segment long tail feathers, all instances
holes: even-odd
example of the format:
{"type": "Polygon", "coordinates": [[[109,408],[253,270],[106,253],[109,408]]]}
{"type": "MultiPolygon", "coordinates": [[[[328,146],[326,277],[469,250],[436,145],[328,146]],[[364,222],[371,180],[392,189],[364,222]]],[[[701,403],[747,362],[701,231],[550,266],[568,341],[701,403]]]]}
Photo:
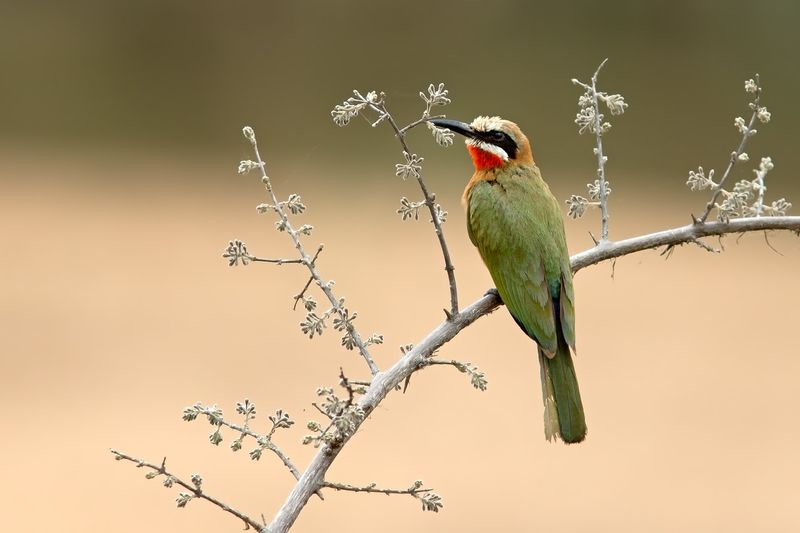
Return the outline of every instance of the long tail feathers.
{"type": "Polygon", "coordinates": [[[540,348],[539,353],[542,388],[543,401],[544,403],[544,420],[545,436],[548,441],[552,441],[560,437],[559,422],[557,413],[553,388],[552,378],[550,374],[548,359],[540,348]]]}
{"type": "Polygon", "coordinates": [[[587,429],[576,374],[569,347],[563,337],[559,334],[558,350],[552,359],[548,358],[543,351],[539,349],[544,407],[544,415],[545,435],[548,441],[559,437],[566,443],[578,443],[585,439],[587,429]]]}

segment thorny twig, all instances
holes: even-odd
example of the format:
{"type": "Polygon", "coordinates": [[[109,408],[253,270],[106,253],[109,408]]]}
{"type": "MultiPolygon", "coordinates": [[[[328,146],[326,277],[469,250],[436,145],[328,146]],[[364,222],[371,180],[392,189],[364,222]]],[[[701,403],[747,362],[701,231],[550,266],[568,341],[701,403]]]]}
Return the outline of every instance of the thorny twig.
{"type": "MultiPolygon", "coordinates": [[[[183,421],[194,421],[200,416],[205,417],[217,429],[208,437],[212,444],[217,445],[224,440],[219,431],[219,427],[227,427],[241,435],[231,445],[232,451],[237,451],[242,448],[242,442],[245,436],[253,438],[259,446],[249,453],[251,459],[256,460],[260,459],[263,450],[266,449],[274,453],[296,479],[300,478],[300,473],[292,461],[271,439],[278,428],[290,428],[294,423],[281,408],[273,415],[268,416],[273,425],[267,434],[260,434],[252,430],[249,426],[249,422],[255,418],[255,406],[245,398],[244,402],[237,403],[237,412],[244,415],[245,419],[242,425],[230,422],[223,417],[222,410],[215,405],[207,406],[199,402],[185,409],[183,413],[183,421]]],[[[321,492],[317,491],[317,495],[320,499],[324,499],[321,492]]]]}
{"type": "Polygon", "coordinates": [[[410,123],[403,127],[398,131],[403,134],[412,129],[424,123],[429,122],[434,119],[441,118],[445,118],[445,115],[434,115],[424,114],[422,117],[410,123]]]}
{"type": "Polygon", "coordinates": [[[347,330],[352,336],[355,345],[366,362],[372,375],[378,374],[379,370],[360,335],[351,322],[347,320],[347,313],[334,294],[330,283],[323,280],[317,270],[313,260],[307,253],[301,241],[299,232],[292,226],[286,213],[277,198],[265,169],[265,164],[260,155],[254,131],[249,127],[245,127],[243,131],[246,138],[251,142],[256,158],[256,163],[261,173],[263,183],[273,202],[273,208],[278,215],[286,231],[290,236],[304,264],[309,270],[311,277],[319,286],[328,299],[335,313],[345,320],[347,330]]]}
{"type": "MultiPolygon", "coordinates": [[[[364,415],[352,421],[352,429],[337,439],[323,444],[302,475],[269,525],[262,529],[262,533],[284,533],[291,527],[312,495],[324,487],[359,492],[396,493],[391,489],[370,490],[376,486],[359,487],[325,482],[325,476],[341,450],[385,397],[413,373],[428,364],[453,364],[455,361],[439,361],[429,359],[435,352],[478,319],[490,313],[502,304],[496,291],[488,291],[485,295],[463,310],[458,310],[456,299],[452,299],[454,312],[448,313],[449,317],[412,348],[403,352],[403,356],[391,367],[382,372],[375,373],[369,382],[349,381],[340,374],[341,381],[351,384],[369,384],[368,388],[354,404],[364,415]]],[[[600,239],[603,244],[570,257],[572,271],[576,272],[588,266],[643,250],[667,246],[670,252],[676,245],[689,242],[698,243],[702,237],[754,231],[789,230],[800,235],[800,217],[777,216],[743,218],[726,221],[695,223],[689,225],[615,242],[600,239]]],[[[405,151],[404,135],[382,105],[370,104],[371,108],[382,113],[376,124],[386,119],[392,125],[405,151]]],[[[322,283],[302,249],[298,248],[315,281],[322,283]]],[[[272,193],[260,156],[258,160],[268,190],[272,193]]],[[[432,202],[433,198],[420,182],[427,200],[432,202]]],[[[450,290],[455,294],[455,280],[453,276],[450,290]]],[[[446,266],[450,264],[448,255],[444,246],[446,266]]],[[[443,237],[439,227],[437,232],[443,245],[443,237]]]]}
{"type": "Polygon", "coordinates": [[[251,256],[250,260],[254,262],[260,262],[271,263],[279,265],[288,264],[302,264],[304,260],[298,259],[276,259],[262,258],[255,256],[251,256]]]}
{"type": "MultiPolygon", "coordinates": [[[[459,309],[458,302],[458,294],[454,268],[436,207],[435,206],[435,196],[429,192],[420,172],[416,176],[417,181],[425,199],[425,203],[430,212],[432,221],[442,252],[449,284],[451,305],[448,315],[452,316],[458,313],[459,309]]],[[[403,150],[407,155],[412,153],[405,139],[405,132],[400,129],[392,116],[387,109],[384,101],[381,101],[380,105],[371,104],[371,107],[386,115],[386,119],[394,131],[403,150]]]]}
{"type": "Polygon", "coordinates": [[[152,478],[161,475],[165,476],[164,486],[168,488],[176,484],[190,491],[191,495],[185,494],[181,494],[177,500],[179,508],[185,506],[189,499],[194,498],[200,498],[206,500],[243,521],[245,525],[245,530],[252,528],[259,531],[265,526],[257,522],[243,513],[233,508],[221,501],[209,495],[202,490],[202,479],[196,475],[192,477],[192,483],[188,483],[166,470],[166,458],[164,458],[160,466],[137,459],[116,450],[110,450],[117,460],[126,460],[134,463],[139,468],[149,468],[151,471],[147,478],[152,478]]]}
{"type": "Polygon", "coordinates": [[[606,58],[601,63],[591,78],[592,86],[592,91],[595,107],[598,111],[595,116],[596,138],[598,167],[599,189],[600,190],[599,197],[601,213],[601,241],[608,241],[609,230],[608,226],[609,222],[608,205],[608,200],[606,188],[605,167],[607,159],[603,154],[602,135],[601,129],[598,96],[596,87],[598,74],[608,59],[606,58]]]}
{"type": "Polygon", "coordinates": [[[752,217],[733,219],[727,222],[715,221],[698,224],[693,223],[688,225],[614,242],[607,247],[595,247],[571,256],[571,263],[573,272],[598,263],[648,249],[653,249],[665,246],[673,247],[677,245],[689,242],[693,242],[702,237],[715,236],[756,231],[785,230],[794,232],[800,235],[800,216],[777,216],[775,217],[752,217]]]}
{"type": "Polygon", "coordinates": [[[319,412],[324,416],[330,420],[331,420],[335,417],[334,416],[328,413],[323,409],[316,402],[312,402],[311,405],[319,412]]]}
{"type": "Polygon", "coordinates": [[[279,259],[263,258],[252,255],[247,250],[245,243],[237,239],[230,241],[228,246],[222,256],[229,260],[229,266],[237,266],[241,260],[242,265],[246,265],[250,262],[262,262],[280,265],[287,264],[303,264],[303,259],[279,259]]]}
{"type": "Polygon", "coordinates": [[[348,399],[344,407],[346,409],[353,405],[355,393],[353,387],[351,383],[345,375],[342,367],[340,367],[340,371],[339,378],[340,378],[339,385],[346,389],[348,395],[348,399]]]}
{"type": "MultiPolygon", "coordinates": [[[[423,366],[433,353],[478,319],[497,309],[502,303],[496,292],[490,290],[478,300],[438,326],[397,361],[392,367],[374,376],[369,383],[369,387],[356,404],[364,411],[365,417],[355,421],[353,430],[332,444],[322,445],[269,525],[260,530],[264,533],[285,533],[295,521],[308,500],[323,487],[325,475],[342,449],[368,416],[392,390],[396,390],[406,378],[423,366]]],[[[644,250],[680,244],[708,236],[771,230],[789,230],[800,236],[800,216],[778,216],[774,217],[755,217],[736,219],[725,222],[718,221],[694,224],[609,243],[602,247],[595,246],[570,258],[573,273],[603,261],[624,256],[644,250]]]]}
{"type": "Polygon", "coordinates": [[[591,79],[591,85],[583,83],[576,79],[572,80],[573,84],[579,85],[590,92],[592,98],[594,110],[593,120],[594,124],[590,129],[594,131],[596,146],[594,150],[598,162],[597,173],[599,184],[599,206],[601,210],[601,225],[600,242],[596,244],[602,244],[608,241],[609,229],[608,196],[607,185],[605,173],[605,166],[608,159],[603,152],[603,147],[602,136],[605,125],[601,123],[603,115],[600,112],[600,107],[599,103],[600,95],[597,89],[597,81],[599,73],[608,60],[606,57],[597,68],[591,79]]]}
{"type": "MultiPolygon", "coordinates": [[[[431,98],[426,97],[424,93],[420,93],[426,103],[426,108],[421,117],[404,127],[399,127],[395,119],[388,110],[385,101],[385,94],[370,93],[365,97],[358,91],[354,91],[355,96],[344,104],[353,110],[352,114],[342,120],[337,120],[337,124],[344,125],[363,108],[367,107],[378,114],[378,119],[372,123],[373,127],[385,121],[390,125],[402,149],[404,157],[409,161],[413,158],[416,163],[416,156],[410,149],[406,140],[406,133],[411,129],[417,126],[428,122],[435,117],[430,115],[431,105],[436,105],[433,96],[437,89],[431,84],[429,91],[431,98]],[[356,101],[356,105],[351,104],[356,101]]],[[[442,227],[439,210],[435,201],[435,195],[429,191],[422,177],[421,170],[412,172],[423,194],[425,204],[429,210],[442,253],[450,291],[450,311],[445,310],[448,320],[459,312],[457,285],[453,265],[442,227]]],[[[446,103],[450,101],[446,97],[447,92],[441,83],[438,89],[446,103]]]]}
{"type": "MultiPolygon", "coordinates": [[[[294,303],[292,309],[295,310],[298,302],[304,298],[305,294],[308,289],[310,285],[314,280],[314,276],[311,276],[306,283],[303,288],[298,294],[293,297],[294,303]]],[[[317,259],[324,248],[324,244],[320,244],[317,251],[311,261],[311,264],[314,265],[317,259]]]]}
{"type": "Polygon", "coordinates": [[[696,223],[700,224],[705,223],[709,215],[716,205],[717,200],[722,192],[723,186],[740,157],[744,152],[748,140],[755,132],[753,127],[758,116],[759,104],[761,96],[761,89],[759,81],[759,75],[755,74],[756,90],[756,95],[753,101],[753,112],[749,121],[746,127],[742,129],[742,138],[736,150],[732,152],[726,169],[721,179],[714,189],[712,196],[706,206],[704,213],[699,219],[695,219],[696,223]]]}
{"type": "MultiPolygon", "coordinates": [[[[800,234],[800,216],[788,217],[767,217],[736,219],[729,222],[711,222],[701,225],[694,224],[638,237],[609,243],[605,246],[596,246],[571,257],[572,270],[576,272],[588,266],[643,250],[687,242],[700,237],[752,231],[775,230],[789,230],[800,234]]],[[[501,302],[496,292],[488,291],[485,295],[433,330],[390,368],[373,377],[370,387],[358,402],[367,417],[388,394],[421,366],[430,355],[479,318],[490,313],[500,306],[501,302]]],[[[334,446],[322,446],[268,527],[269,533],[284,533],[289,529],[310,497],[324,482],[324,476],[351,436],[357,432],[364,420],[359,420],[352,432],[334,446]]]]}
{"type": "Polygon", "coordinates": [[[336,439],[340,439],[348,435],[353,421],[362,418],[363,414],[356,404],[356,394],[364,394],[367,389],[362,385],[355,386],[345,375],[343,370],[340,366],[339,381],[339,386],[345,389],[348,395],[346,400],[342,400],[334,393],[332,388],[322,387],[317,390],[317,396],[325,396],[325,402],[320,406],[315,401],[311,404],[330,421],[323,430],[321,425],[314,421],[310,421],[307,427],[314,433],[304,436],[303,444],[313,444],[316,448],[323,444],[330,444],[336,439]],[[330,433],[335,428],[336,432],[330,433]]]}
{"type": "Polygon", "coordinates": [[[323,482],[323,487],[333,489],[339,491],[345,491],[367,493],[377,493],[387,495],[409,495],[422,502],[424,510],[438,512],[442,507],[441,497],[436,494],[431,488],[424,488],[422,482],[418,480],[410,487],[406,489],[379,488],[375,482],[365,486],[356,486],[348,484],[336,483],[327,481],[323,482]]]}
{"type": "Polygon", "coordinates": [[[362,487],[339,483],[329,482],[327,481],[323,483],[323,487],[330,488],[340,491],[379,493],[390,495],[391,494],[409,494],[429,492],[434,489],[425,488],[414,490],[410,488],[408,489],[402,489],[380,488],[375,484],[370,484],[362,487]]]}
{"type": "Polygon", "coordinates": [[[462,373],[465,373],[469,375],[472,386],[479,390],[484,391],[486,390],[488,383],[486,379],[485,374],[469,362],[463,362],[455,360],[445,360],[432,358],[428,358],[420,364],[421,368],[429,366],[439,365],[452,366],[462,373]]]}
{"type": "MultiPolygon", "coordinates": [[[[221,417],[214,417],[217,425],[225,426],[243,435],[249,436],[253,438],[261,445],[273,452],[283,463],[296,479],[300,477],[300,473],[289,457],[271,440],[277,426],[275,423],[267,435],[262,435],[255,432],[248,427],[229,422],[221,417]]],[[[198,408],[198,412],[207,416],[210,412],[208,407],[196,405],[193,407],[198,408]]]]}

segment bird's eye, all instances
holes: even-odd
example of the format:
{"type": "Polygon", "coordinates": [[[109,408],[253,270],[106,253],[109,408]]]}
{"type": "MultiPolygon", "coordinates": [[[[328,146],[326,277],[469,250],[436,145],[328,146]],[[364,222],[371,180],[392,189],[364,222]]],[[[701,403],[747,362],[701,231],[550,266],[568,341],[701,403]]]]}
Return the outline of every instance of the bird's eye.
{"type": "Polygon", "coordinates": [[[500,131],[493,131],[491,134],[492,140],[496,141],[500,141],[504,140],[506,134],[500,131]]]}

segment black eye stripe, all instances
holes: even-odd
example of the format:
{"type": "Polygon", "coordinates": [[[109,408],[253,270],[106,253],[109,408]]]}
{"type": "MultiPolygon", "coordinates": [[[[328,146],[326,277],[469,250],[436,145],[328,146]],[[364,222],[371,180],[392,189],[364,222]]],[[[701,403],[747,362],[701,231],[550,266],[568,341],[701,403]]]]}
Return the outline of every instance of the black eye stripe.
{"type": "Polygon", "coordinates": [[[515,141],[506,133],[498,130],[490,130],[480,135],[484,141],[499,147],[504,150],[511,160],[516,158],[516,156],[518,147],[515,141]]]}

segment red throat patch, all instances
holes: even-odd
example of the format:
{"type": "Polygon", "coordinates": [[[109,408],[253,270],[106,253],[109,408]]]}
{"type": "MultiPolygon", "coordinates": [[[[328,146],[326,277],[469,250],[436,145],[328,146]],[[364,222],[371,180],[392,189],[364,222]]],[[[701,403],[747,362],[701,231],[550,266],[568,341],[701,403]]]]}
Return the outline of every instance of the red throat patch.
{"type": "Polygon", "coordinates": [[[484,170],[503,166],[505,162],[502,158],[492,153],[486,151],[476,146],[471,145],[467,145],[467,149],[469,152],[476,170],[484,170]]]}

